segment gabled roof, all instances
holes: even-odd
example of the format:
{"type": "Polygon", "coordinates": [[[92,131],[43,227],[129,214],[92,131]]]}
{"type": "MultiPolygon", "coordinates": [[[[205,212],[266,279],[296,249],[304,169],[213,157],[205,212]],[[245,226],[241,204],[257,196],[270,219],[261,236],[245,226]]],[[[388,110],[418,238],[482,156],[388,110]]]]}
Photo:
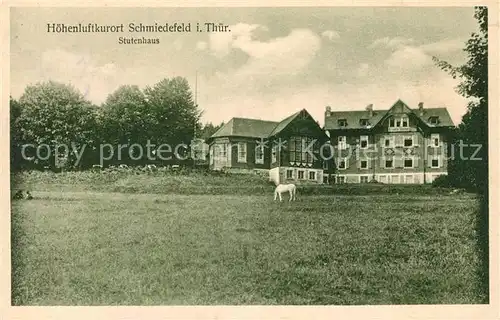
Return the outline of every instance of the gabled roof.
{"type": "Polygon", "coordinates": [[[212,138],[233,136],[259,138],[266,138],[277,135],[285,129],[285,128],[302,114],[310,117],[309,113],[304,109],[297,112],[279,122],[244,118],[233,118],[210,137],[207,141],[214,139],[212,138]]]}
{"type": "Polygon", "coordinates": [[[398,99],[398,100],[390,109],[384,110],[373,110],[373,114],[370,118],[370,111],[365,110],[330,112],[330,116],[325,116],[325,130],[346,129],[348,130],[353,129],[368,129],[372,128],[382,120],[388,113],[391,109],[399,103],[402,103],[404,107],[409,109],[412,114],[421,120],[430,127],[450,127],[454,126],[453,122],[446,108],[423,108],[422,115],[418,109],[410,109],[405,103],[398,99]],[[431,124],[428,119],[433,116],[439,117],[439,124],[431,124]],[[339,127],[338,120],[345,119],[347,122],[347,127],[339,127]],[[367,119],[369,123],[369,126],[363,126],[359,123],[361,119],[367,119]]]}
{"type": "Polygon", "coordinates": [[[302,111],[299,111],[286,118],[277,124],[277,125],[269,135],[270,136],[276,135],[284,129],[285,129],[287,125],[291,123],[302,111]]]}
{"type": "Polygon", "coordinates": [[[370,118],[369,111],[363,110],[359,111],[349,111],[331,112],[331,115],[329,117],[325,117],[325,129],[329,130],[332,129],[355,129],[370,128],[377,124],[387,112],[389,110],[373,110],[373,116],[370,118]],[[371,127],[360,126],[360,119],[367,119],[371,127]],[[345,119],[347,122],[347,127],[341,127],[337,124],[339,119],[345,119]]]}
{"type": "Polygon", "coordinates": [[[237,118],[232,118],[232,119],[212,135],[210,138],[220,137],[235,136],[239,136],[260,138],[264,138],[269,136],[273,130],[278,124],[278,122],[261,120],[257,119],[237,118]]]}

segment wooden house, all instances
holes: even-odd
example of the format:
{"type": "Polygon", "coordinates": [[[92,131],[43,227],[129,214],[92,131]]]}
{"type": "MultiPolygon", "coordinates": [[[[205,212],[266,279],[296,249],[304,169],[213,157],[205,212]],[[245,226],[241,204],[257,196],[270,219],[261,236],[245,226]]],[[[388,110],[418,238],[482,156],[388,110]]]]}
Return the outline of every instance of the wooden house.
{"type": "Polygon", "coordinates": [[[333,162],[330,154],[331,148],[321,148],[325,144],[329,146],[329,139],[325,132],[305,109],[304,109],[278,122],[243,118],[233,118],[222,127],[206,141],[209,146],[209,165],[211,169],[247,172],[261,171],[268,175],[269,179],[277,183],[314,183],[318,184],[327,183],[329,175],[333,169],[333,162]]]}

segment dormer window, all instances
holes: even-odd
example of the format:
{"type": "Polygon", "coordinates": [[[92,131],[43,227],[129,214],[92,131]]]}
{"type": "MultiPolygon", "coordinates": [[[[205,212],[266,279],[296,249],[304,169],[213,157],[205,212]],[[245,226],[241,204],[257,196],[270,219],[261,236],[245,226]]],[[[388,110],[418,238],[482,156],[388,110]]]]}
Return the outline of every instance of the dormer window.
{"type": "Polygon", "coordinates": [[[435,116],[431,116],[433,117],[429,117],[429,123],[432,124],[438,124],[439,122],[439,117],[435,116]]]}
{"type": "Polygon", "coordinates": [[[360,122],[360,126],[368,126],[369,124],[368,119],[360,119],[359,124],[360,122]]]}
{"type": "Polygon", "coordinates": [[[345,119],[339,119],[338,122],[338,126],[341,127],[346,127],[347,125],[347,120],[345,119]]]}
{"type": "Polygon", "coordinates": [[[391,117],[389,120],[389,127],[395,128],[393,127],[400,128],[405,128],[409,127],[409,120],[407,116],[405,115],[406,116],[398,117],[391,117]]]}

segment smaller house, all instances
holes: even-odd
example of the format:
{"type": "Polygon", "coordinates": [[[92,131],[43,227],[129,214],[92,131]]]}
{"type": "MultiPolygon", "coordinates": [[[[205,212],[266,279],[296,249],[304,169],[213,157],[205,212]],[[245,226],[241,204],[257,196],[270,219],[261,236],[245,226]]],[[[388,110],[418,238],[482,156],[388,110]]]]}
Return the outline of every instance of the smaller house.
{"type": "Polygon", "coordinates": [[[277,184],[290,182],[299,183],[327,183],[333,166],[333,158],[330,154],[331,150],[322,146],[329,143],[329,138],[325,132],[304,108],[279,122],[244,118],[233,118],[210,137],[206,142],[209,146],[209,167],[213,170],[224,170],[246,172],[262,171],[269,175],[269,179],[277,184]]]}

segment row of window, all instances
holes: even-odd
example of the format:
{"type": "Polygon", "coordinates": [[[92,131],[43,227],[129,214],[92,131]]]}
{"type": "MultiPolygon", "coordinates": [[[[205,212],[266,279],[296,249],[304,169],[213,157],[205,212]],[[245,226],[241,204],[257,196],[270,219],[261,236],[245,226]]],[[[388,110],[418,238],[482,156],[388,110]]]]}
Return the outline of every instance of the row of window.
{"type": "Polygon", "coordinates": [[[317,178],[316,171],[298,170],[297,171],[297,177],[294,176],[294,170],[292,169],[287,169],[286,172],[286,179],[290,179],[290,180],[294,179],[305,180],[305,179],[312,180],[316,180],[317,178]]]}
{"type": "MultiPolygon", "coordinates": [[[[318,148],[316,139],[305,137],[292,137],[289,141],[289,156],[290,162],[294,162],[312,164],[313,162],[313,157],[310,151],[317,151],[318,148]]],[[[218,159],[227,159],[230,145],[227,143],[223,144],[214,144],[214,157],[218,159]]],[[[239,142],[237,145],[238,162],[243,163],[247,163],[247,143],[243,142],[239,142]]],[[[257,146],[255,150],[255,164],[264,164],[264,145],[260,146],[257,146]]],[[[271,162],[277,162],[277,146],[273,145],[271,153],[271,162]]]]}
{"type": "MultiPolygon", "coordinates": [[[[403,116],[396,117],[394,116],[389,118],[389,128],[408,128],[409,126],[409,119],[407,115],[403,115],[403,116]]],[[[348,124],[347,119],[338,119],[337,123],[339,127],[347,127],[348,124]]],[[[429,116],[428,122],[432,124],[438,124],[439,122],[439,117],[435,116],[431,116],[430,118],[429,116]]],[[[358,123],[362,126],[368,126],[369,124],[369,120],[367,119],[360,119],[358,123]]]]}
{"type": "Polygon", "coordinates": [[[409,126],[409,120],[408,116],[404,115],[405,116],[397,117],[393,117],[389,118],[389,128],[408,128],[409,126]]]}
{"type": "MultiPolygon", "coordinates": [[[[381,183],[398,184],[417,184],[421,183],[422,176],[418,174],[402,174],[398,175],[394,174],[392,175],[376,175],[376,181],[381,183]]],[[[373,175],[362,175],[357,177],[357,183],[368,183],[373,179],[373,175]]],[[[347,182],[347,176],[339,175],[334,178],[334,182],[340,184],[347,182]]],[[[429,176],[429,181],[426,182],[431,182],[441,174],[434,174],[429,176]]]]}
{"type": "MultiPolygon", "coordinates": [[[[396,160],[402,163],[398,163],[397,167],[408,168],[413,168],[418,167],[418,157],[405,157],[398,159],[393,156],[385,156],[381,161],[381,167],[388,169],[392,169],[396,167],[396,160]]],[[[439,156],[430,156],[429,163],[430,168],[440,168],[442,160],[439,156]]],[[[338,164],[337,168],[340,170],[346,170],[349,166],[349,158],[343,158],[338,160],[338,164]]],[[[368,169],[370,162],[368,159],[364,160],[363,159],[359,161],[359,168],[364,169],[368,169]]]]}
{"type": "MultiPolygon", "coordinates": [[[[313,160],[313,157],[309,150],[317,151],[317,140],[314,144],[314,139],[302,137],[292,137],[289,142],[289,158],[290,162],[294,162],[312,164],[313,160]]],[[[413,142],[418,137],[414,135],[415,136],[386,136],[382,138],[384,147],[390,148],[396,145],[401,145],[405,147],[412,147],[417,145],[413,142]],[[401,138],[402,143],[395,144],[395,138],[401,138]]],[[[223,144],[215,144],[214,147],[213,156],[217,159],[226,159],[228,156],[228,151],[230,146],[227,142],[223,144]]],[[[239,163],[247,163],[247,143],[243,142],[239,142],[237,145],[237,157],[239,163]]],[[[264,146],[257,146],[255,153],[255,164],[264,164],[264,146]]],[[[338,136],[338,143],[339,149],[347,149],[346,136],[338,136]]],[[[368,148],[369,137],[364,135],[360,137],[360,148],[364,149],[368,148]]],[[[277,146],[273,144],[271,155],[271,159],[273,163],[277,162],[277,146]]],[[[439,135],[434,133],[431,137],[432,141],[432,146],[439,146],[440,142],[439,135]]]]}
{"type": "MultiPolygon", "coordinates": [[[[409,127],[409,120],[408,116],[404,115],[405,116],[397,117],[393,117],[389,118],[389,127],[393,128],[398,127],[409,127]]],[[[347,119],[338,119],[338,126],[341,127],[347,127],[348,124],[347,119]]],[[[362,126],[368,126],[369,124],[369,120],[367,119],[360,119],[358,123],[362,126]]]]}
{"type": "MultiPolygon", "coordinates": [[[[418,146],[418,135],[400,135],[396,136],[392,136],[385,136],[381,138],[381,146],[388,148],[392,148],[396,146],[411,147],[418,146]]],[[[361,135],[359,139],[359,145],[360,149],[367,149],[369,146],[369,136],[365,135],[361,135]]],[[[337,143],[338,141],[338,149],[344,150],[348,148],[346,136],[338,136],[337,143]]],[[[431,134],[430,143],[429,145],[433,147],[440,147],[440,138],[439,134],[431,134]]]]}
{"type": "MultiPolygon", "coordinates": [[[[211,155],[216,159],[227,159],[229,155],[230,144],[226,143],[220,144],[220,143],[214,145],[210,151],[211,155]]],[[[237,158],[238,162],[243,163],[247,163],[247,143],[243,142],[239,142],[236,146],[237,146],[237,158]]],[[[263,146],[258,146],[255,151],[255,163],[260,164],[264,164],[264,151],[263,146]]]]}

